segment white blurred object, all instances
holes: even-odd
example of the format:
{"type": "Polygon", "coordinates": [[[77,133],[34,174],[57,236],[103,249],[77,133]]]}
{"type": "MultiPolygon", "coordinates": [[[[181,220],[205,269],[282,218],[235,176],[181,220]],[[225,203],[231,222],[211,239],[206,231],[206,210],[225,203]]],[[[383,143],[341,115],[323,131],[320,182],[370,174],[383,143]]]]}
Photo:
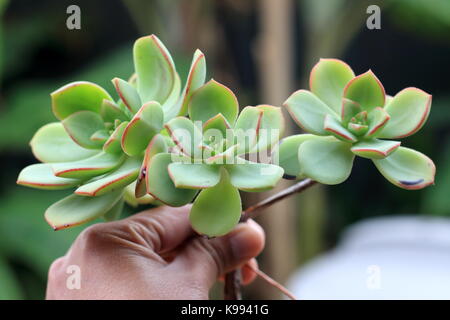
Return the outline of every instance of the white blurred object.
{"type": "Polygon", "coordinates": [[[395,216],[365,220],[352,226],[345,232],[341,242],[334,250],[315,259],[296,272],[289,282],[288,287],[298,299],[450,299],[450,220],[444,218],[417,216],[395,216]]]}

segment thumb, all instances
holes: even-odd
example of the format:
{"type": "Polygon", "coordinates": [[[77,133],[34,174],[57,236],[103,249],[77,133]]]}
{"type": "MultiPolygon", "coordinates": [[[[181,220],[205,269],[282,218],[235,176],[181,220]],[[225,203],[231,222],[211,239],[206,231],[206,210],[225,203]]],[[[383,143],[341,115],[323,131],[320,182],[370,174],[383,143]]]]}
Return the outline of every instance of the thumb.
{"type": "Polygon", "coordinates": [[[192,239],[188,243],[179,253],[176,258],[171,264],[170,268],[175,268],[178,273],[184,275],[187,279],[203,285],[209,289],[215,282],[219,276],[237,268],[256,256],[261,252],[264,246],[265,237],[263,229],[252,219],[247,222],[238,224],[235,229],[227,235],[217,238],[209,239],[198,237],[192,239]]]}

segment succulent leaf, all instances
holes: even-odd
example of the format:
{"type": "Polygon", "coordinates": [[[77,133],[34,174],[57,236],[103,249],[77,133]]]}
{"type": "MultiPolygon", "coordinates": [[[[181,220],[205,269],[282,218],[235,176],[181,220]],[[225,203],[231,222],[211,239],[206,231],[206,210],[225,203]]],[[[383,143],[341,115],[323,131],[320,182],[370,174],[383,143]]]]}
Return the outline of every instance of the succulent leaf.
{"type": "Polygon", "coordinates": [[[141,99],[138,92],[136,88],[126,81],[118,78],[113,78],[112,82],[120,98],[130,112],[134,113],[138,112],[142,105],[141,99]]]}
{"type": "Polygon", "coordinates": [[[175,80],[174,85],[170,94],[166,100],[162,105],[163,110],[164,114],[164,122],[166,122],[178,115],[180,112],[180,104],[179,104],[181,85],[181,81],[180,77],[177,72],[176,74],[175,72],[175,80]]]}
{"type": "Polygon", "coordinates": [[[229,174],[231,183],[232,185],[241,190],[249,192],[259,192],[268,190],[274,187],[281,178],[282,178],[284,171],[281,167],[271,164],[257,163],[249,161],[245,161],[245,163],[231,164],[225,166],[229,174]]]}
{"type": "Polygon", "coordinates": [[[89,149],[101,149],[102,145],[102,141],[96,141],[91,139],[92,135],[98,131],[105,129],[103,120],[99,114],[89,111],[80,111],[70,115],[62,121],[63,126],[69,135],[73,140],[75,142],[82,147],[89,149]]]}
{"type": "Polygon", "coordinates": [[[125,186],[124,198],[125,202],[131,206],[134,207],[140,206],[138,205],[143,204],[141,205],[149,204],[155,204],[159,205],[159,204],[151,195],[147,194],[144,195],[140,197],[135,196],[136,183],[134,182],[126,187],[125,186]]]}
{"type": "Polygon", "coordinates": [[[361,106],[357,103],[351,100],[344,98],[342,99],[341,116],[341,120],[344,125],[348,124],[350,121],[354,116],[362,111],[361,106]]]}
{"type": "Polygon", "coordinates": [[[118,190],[98,197],[86,197],[73,194],[55,203],[46,210],[45,217],[48,223],[56,230],[62,229],[78,225],[100,217],[109,211],[122,197],[122,190],[118,190]]]}
{"type": "Polygon", "coordinates": [[[76,112],[85,110],[99,113],[104,99],[108,100],[112,100],[111,96],[102,88],[94,83],[83,81],[79,81],[68,84],[55,91],[51,94],[52,106],[53,112],[58,119],[62,120],[76,112]]]}
{"type": "Polygon", "coordinates": [[[344,98],[346,98],[356,102],[360,105],[363,110],[371,111],[376,107],[380,107],[384,106],[385,102],[385,92],[384,88],[381,83],[371,70],[354,78],[348,83],[344,90],[344,98]]]}
{"type": "MultiPolygon", "coordinates": [[[[284,119],[281,110],[281,108],[269,105],[259,105],[255,107],[255,108],[261,111],[261,117],[259,120],[259,126],[257,131],[257,142],[255,147],[251,148],[249,152],[259,152],[265,150],[274,146],[279,140],[282,136],[284,132],[284,126],[285,128],[284,119]]],[[[236,142],[240,144],[242,142],[238,141],[236,142]]]]}
{"type": "Polygon", "coordinates": [[[104,99],[102,103],[100,111],[100,114],[105,122],[109,122],[112,123],[117,119],[123,121],[127,121],[130,119],[129,118],[125,112],[118,105],[112,101],[104,99]]]}
{"type": "Polygon", "coordinates": [[[125,187],[131,183],[137,178],[141,164],[141,158],[132,157],[127,159],[123,164],[114,171],[109,172],[108,174],[93,181],[85,184],[76,189],[75,193],[79,195],[88,196],[100,196],[106,193],[116,190],[121,189],[125,187]]]}
{"type": "Polygon", "coordinates": [[[105,221],[109,222],[110,221],[114,221],[119,220],[120,217],[122,213],[124,205],[124,201],[122,197],[120,200],[116,202],[116,203],[110,210],[105,213],[103,217],[104,217],[105,221]]]}
{"type": "Polygon", "coordinates": [[[190,119],[194,121],[201,121],[203,123],[220,113],[224,116],[231,125],[234,125],[237,117],[239,108],[237,99],[233,92],[230,89],[214,80],[211,80],[194,92],[190,100],[188,108],[190,119]]]}
{"type": "Polygon", "coordinates": [[[237,120],[233,131],[235,138],[235,143],[239,142],[239,147],[238,154],[244,154],[249,152],[256,144],[258,140],[258,131],[260,130],[263,113],[263,111],[259,108],[251,106],[247,106],[241,111],[237,120]]]}
{"type": "Polygon", "coordinates": [[[383,176],[389,181],[395,185],[402,188],[412,190],[421,189],[433,184],[436,169],[433,161],[423,154],[417,151],[403,147],[399,147],[394,153],[385,159],[377,160],[373,160],[375,165],[383,176]]]}
{"type": "Polygon", "coordinates": [[[50,164],[34,164],[24,168],[20,173],[17,182],[17,184],[39,189],[54,190],[65,189],[73,187],[79,185],[80,181],[76,179],[63,178],[55,176],[50,164]]]}
{"type": "Polygon", "coordinates": [[[159,153],[167,153],[168,149],[167,144],[165,138],[160,134],[156,134],[152,139],[148,145],[146,149],[143,161],[139,173],[137,180],[136,179],[135,194],[136,198],[144,197],[147,192],[145,179],[145,175],[148,169],[151,158],[155,155],[159,153]]]}
{"type": "Polygon", "coordinates": [[[200,129],[196,126],[188,119],[184,117],[176,117],[165,124],[165,127],[169,133],[173,141],[179,148],[182,153],[189,157],[193,157],[198,149],[198,147],[202,142],[202,133],[200,129]]]}
{"type": "Polygon", "coordinates": [[[88,158],[98,153],[98,150],[87,149],[83,148],[73,141],[68,134],[61,123],[50,123],[45,125],[38,130],[33,137],[30,143],[34,156],[42,162],[50,163],[61,162],[70,162],[88,158]]]}
{"type": "Polygon", "coordinates": [[[337,113],[340,113],[341,109],[341,101],[346,84],[355,77],[353,70],[344,62],[336,59],[321,59],[313,68],[310,75],[310,91],[313,93],[330,107],[337,113]]]}
{"type": "Polygon", "coordinates": [[[52,163],[51,165],[56,176],[61,177],[79,179],[86,179],[106,173],[112,170],[118,166],[123,162],[124,158],[122,155],[112,154],[101,152],[100,153],[92,157],[78,161],[61,163],[52,163]]]}
{"type": "Polygon", "coordinates": [[[324,129],[338,139],[343,141],[350,142],[352,143],[357,141],[357,139],[354,134],[353,134],[348,130],[342,126],[340,122],[333,116],[329,114],[328,113],[325,117],[324,124],[324,129]]]}
{"type": "Polygon", "coordinates": [[[176,207],[182,206],[192,201],[198,191],[197,190],[176,188],[168,172],[168,167],[172,162],[172,155],[168,153],[159,153],[152,157],[147,168],[146,179],[147,192],[158,200],[168,205],[176,207]]]}
{"type": "Polygon", "coordinates": [[[146,147],[155,134],[159,133],[163,126],[164,116],[163,111],[159,103],[155,101],[151,101],[144,104],[135,115],[125,129],[122,136],[122,149],[127,155],[132,156],[140,154],[146,147]]]}
{"type": "Polygon", "coordinates": [[[324,137],[316,139],[311,139],[301,144],[298,151],[300,168],[302,174],[312,179],[324,184],[338,184],[343,182],[347,179],[351,172],[354,158],[354,154],[350,151],[349,144],[338,140],[332,137],[324,137]]]}
{"type": "Polygon", "coordinates": [[[186,83],[179,101],[180,106],[178,115],[185,116],[188,112],[188,105],[191,97],[194,92],[202,86],[204,85],[206,76],[206,62],[204,54],[199,50],[197,49],[194,54],[186,83]]]}
{"type": "Polygon", "coordinates": [[[324,129],[324,124],[325,116],[328,114],[338,118],[337,114],[324,103],[316,96],[312,93],[306,90],[300,90],[295,92],[288,98],[284,104],[291,116],[298,125],[306,131],[318,135],[329,135],[330,133],[324,129]]]}
{"type": "Polygon", "coordinates": [[[378,107],[377,107],[369,113],[368,116],[369,129],[366,135],[366,137],[377,137],[389,121],[390,120],[390,116],[389,115],[384,108],[378,107]]]}
{"type": "Polygon", "coordinates": [[[224,116],[220,113],[205,122],[202,129],[203,131],[205,140],[208,140],[206,135],[204,134],[209,130],[218,130],[222,133],[222,137],[226,137],[227,131],[227,130],[231,128],[230,124],[228,122],[224,116]]]}
{"type": "Polygon", "coordinates": [[[125,121],[120,124],[113,132],[105,143],[104,142],[103,148],[104,152],[109,153],[115,154],[123,152],[121,144],[123,134],[129,122],[125,121]]]}
{"type": "Polygon", "coordinates": [[[166,101],[172,91],[175,81],[175,69],[174,64],[169,52],[159,39],[154,35],[139,38],[135,43],[133,51],[134,57],[135,68],[137,76],[137,88],[143,104],[150,101],[156,101],[162,104],[166,101]]]}
{"type": "Polygon", "coordinates": [[[219,183],[220,179],[220,166],[216,165],[209,165],[201,163],[187,163],[179,162],[177,163],[171,163],[168,168],[170,177],[177,188],[198,189],[203,189],[212,187],[219,183]]]}
{"type": "Polygon", "coordinates": [[[401,143],[397,141],[390,141],[384,140],[373,139],[369,140],[364,140],[357,143],[352,146],[351,151],[355,154],[362,157],[372,159],[382,159],[388,157],[392,153],[399,147],[401,143]]]}
{"type": "Polygon", "coordinates": [[[91,135],[90,140],[95,141],[93,142],[98,142],[102,144],[106,141],[109,137],[108,133],[106,129],[102,129],[95,132],[91,135]]]}
{"type": "Polygon", "coordinates": [[[432,96],[421,90],[416,88],[406,88],[398,93],[385,108],[390,117],[390,119],[379,135],[382,138],[396,139],[406,137],[411,135],[418,131],[425,123],[428,117],[431,107],[432,96]]]}
{"type": "Polygon", "coordinates": [[[192,206],[189,219],[194,230],[201,234],[204,234],[210,237],[225,235],[235,227],[239,221],[242,211],[242,207],[240,195],[238,189],[231,184],[230,179],[227,172],[223,168],[220,182],[213,187],[201,191],[192,206]]]}
{"type": "Polygon", "coordinates": [[[367,132],[369,128],[368,125],[366,125],[355,123],[349,123],[348,126],[348,130],[356,136],[358,137],[362,136],[367,132]]]}
{"type": "Polygon", "coordinates": [[[298,151],[301,144],[308,140],[313,139],[319,138],[318,136],[311,134],[299,134],[286,137],[280,143],[278,147],[274,152],[271,159],[278,159],[278,165],[284,169],[284,173],[289,177],[295,178],[300,176],[301,172],[298,156],[298,151]]]}

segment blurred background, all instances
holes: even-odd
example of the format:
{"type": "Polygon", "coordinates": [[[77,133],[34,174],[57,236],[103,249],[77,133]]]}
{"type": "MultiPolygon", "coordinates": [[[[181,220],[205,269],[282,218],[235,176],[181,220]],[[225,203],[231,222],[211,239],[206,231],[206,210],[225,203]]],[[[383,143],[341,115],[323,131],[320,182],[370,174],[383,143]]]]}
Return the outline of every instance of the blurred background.
{"type": "MultiPolygon", "coordinates": [[[[446,0],[351,0],[102,0],[96,1],[0,0],[0,80],[0,299],[44,299],[48,267],[54,259],[64,254],[76,236],[85,226],[54,232],[46,223],[42,215],[48,206],[64,196],[65,192],[47,192],[16,186],[15,181],[21,168],[35,162],[28,144],[35,131],[44,124],[55,120],[50,107],[50,93],[65,84],[77,80],[93,81],[114,93],[110,80],[114,77],[127,78],[132,72],[132,44],[139,36],[154,33],[166,44],[173,56],[182,79],[187,73],[194,49],[200,48],[206,55],[209,74],[235,91],[241,107],[263,103],[279,105],[295,90],[307,87],[309,72],[319,58],[339,58],[349,63],[357,75],[371,68],[383,83],[388,94],[393,95],[405,87],[418,87],[434,95],[430,118],[420,133],[404,139],[403,145],[419,150],[434,159],[437,167],[436,185],[420,191],[405,191],[390,184],[379,174],[370,161],[359,158],[349,179],[341,185],[329,187],[317,186],[301,195],[280,204],[262,215],[260,221],[267,230],[267,247],[259,260],[261,269],[285,285],[306,264],[336,247],[344,231],[350,225],[373,217],[407,215],[411,218],[440,216],[439,221],[446,225],[450,211],[450,59],[450,1],[446,0]],[[73,3],[81,7],[81,30],[67,30],[67,7],[73,3]],[[369,30],[366,25],[368,5],[378,4],[381,9],[381,29],[369,30]]],[[[249,299],[280,298],[279,292],[260,280],[244,290],[244,296],[249,299]]],[[[296,133],[300,130],[287,118],[289,133],[296,133]]],[[[245,200],[248,205],[259,200],[253,195],[245,200]]],[[[416,225],[408,235],[414,237],[420,230],[416,225]]],[[[219,297],[220,285],[211,295],[219,297]]],[[[143,209],[127,208],[127,214],[143,209]]]]}

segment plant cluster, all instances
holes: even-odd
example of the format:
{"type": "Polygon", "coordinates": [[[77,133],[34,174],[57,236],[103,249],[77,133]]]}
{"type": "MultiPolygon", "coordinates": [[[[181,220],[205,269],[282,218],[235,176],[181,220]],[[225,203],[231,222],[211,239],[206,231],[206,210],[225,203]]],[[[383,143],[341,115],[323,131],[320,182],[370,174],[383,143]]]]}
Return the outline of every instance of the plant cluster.
{"type": "Polygon", "coordinates": [[[102,216],[108,220],[118,219],[125,201],[133,206],[150,203],[180,206],[193,202],[189,220],[195,230],[208,236],[220,236],[230,231],[240,220],[242,209],[240,191],[259,192],[273,188],[281,178],[309,178],[325,184],[340,184],[349,176],[355,155],[371,159],[382,174],[392,183],[405,189],[418,189],[434,183],[435,166],[431,160],[419,152],[400,146],[399,139],[417,132],[423,125],[430,111],[431,96],[419,89],[406,88],[393,97],[386,95],[383,86],[371,71],[357,76],[347,64],[335,59],[321,59],[311,72],[310,91],[300,90],[291,95],[284,105],[292,117],[307,133],[283,138],[284,120],[280,108],[268,105],[247,106],[240,113],[237,98],[231,90],[214,80],[206,81],[206,62],[202,51],[196,51],[183,89],[171,55],[159,39],[153,35],[136,40],[133,51],[135,72],[128,81],[116,78],[112,80],[117,96],[116,100],[104,89],[93,83],[83,81],[67,84],[51,94],[53,113],[59,121],[48,124],[38,130],[31,141],[32,152],[42,163],[30,165],[22,170],[18,178],[18,184],[41,189],[74,189],[74,193],[50,206],[44,216],[53,229],[64,229],[102,216]]]}

